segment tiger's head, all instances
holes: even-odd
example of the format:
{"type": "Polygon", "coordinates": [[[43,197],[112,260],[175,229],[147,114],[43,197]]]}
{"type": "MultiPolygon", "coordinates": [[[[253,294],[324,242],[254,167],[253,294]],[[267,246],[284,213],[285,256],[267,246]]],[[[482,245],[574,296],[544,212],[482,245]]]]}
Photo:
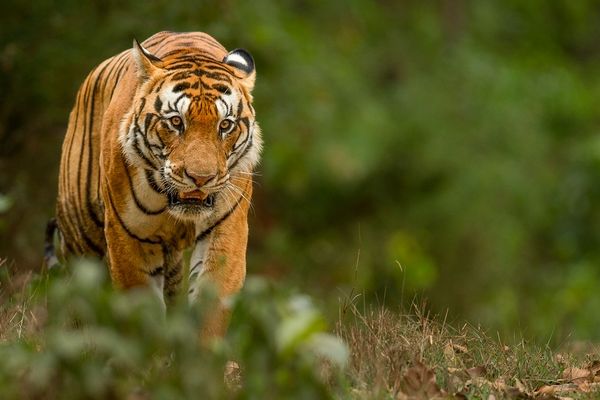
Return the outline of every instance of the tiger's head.
{"type": "Polygon", "coordinates": [[[143,168],[158,190],[163,192],[168,199],[168,209],[176,218],[193,219],[210,214],[219,202],[225,202],[244,195],[236,183],[248,180],[253,168],[258,162],[262,145],[260,129],[255,119],[251,93],[255,79],[255,68],[252,55],[239,48],[228,53],[222,48],[210,52],[205,49],[180,49],[171,51],[159,58],[134,41],[132,56],[135,61],[138,83],[131,110],[122,123],[120,137],[123,153],[130,164],[143,168]]]}

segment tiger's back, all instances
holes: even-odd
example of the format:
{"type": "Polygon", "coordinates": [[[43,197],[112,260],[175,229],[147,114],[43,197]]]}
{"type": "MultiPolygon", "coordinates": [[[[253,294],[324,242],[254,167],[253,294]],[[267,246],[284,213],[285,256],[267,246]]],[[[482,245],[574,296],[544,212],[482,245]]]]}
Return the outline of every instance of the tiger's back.
{"type": "Polygon", "coordinates": [[[78,91],[74,107],[71,112],[67,131],[64,139],[59,174],[58,198],[56,212],[61,241],[61,248],[63,255],[92,255],[102,258],[106,251],[106,243],[103,232],[104,223],[103,206],[100,197],[100,162],[102,117],[111,100],[118,82],[131,66],[129,50],[103,62],[88,75],[78,91]]]}

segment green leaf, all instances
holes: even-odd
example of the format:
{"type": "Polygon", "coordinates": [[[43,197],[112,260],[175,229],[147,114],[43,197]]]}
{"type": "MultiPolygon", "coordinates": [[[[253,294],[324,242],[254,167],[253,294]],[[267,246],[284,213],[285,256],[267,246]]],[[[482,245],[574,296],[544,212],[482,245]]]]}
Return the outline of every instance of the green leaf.
{"type": "Polygon", "coordinates": [[[284,319],[278,327],[276,333],[276,340],[279,351],[285,355],[295,350],[301,343],[312,335],[321,331],[325,325],[323,318],[316,310],[307,310],[284,319]]]}
{"type": "Polygon", "coordinates": [[[8,211],[11,207],[13,203],[12,199],[9,197],[5,195],[0,194],[0,213],[2,213],[8,211]]]}
{"type": "Polygon", "coordinates": [[[347,365],[349,357],[349,350],[345,343],[339,338],[333,335],[325,333],[316,333],[310,337],[306,344],[307,348],[309,349],[317,355],[329,361],[340,368],[345,368],[347,365]]]}

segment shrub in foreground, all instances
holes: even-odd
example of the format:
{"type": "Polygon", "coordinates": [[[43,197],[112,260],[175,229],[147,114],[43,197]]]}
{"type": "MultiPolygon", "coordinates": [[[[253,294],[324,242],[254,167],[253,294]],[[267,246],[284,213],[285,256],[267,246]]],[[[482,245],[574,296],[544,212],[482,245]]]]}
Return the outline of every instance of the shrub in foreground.
{"type": "MultiPolygon", "coordinates": [[[[157,298],[149,290],[115,291],[110,286],[104,268],[94,263],[84,261],[72,266],[72,274],[55,274],[34,279],[24,290],[32,297],[27,312],[35,312],[40,323],[39,331],[9,339],[0,345],[0,386],[3,398],[89,399],[120,398],[183,399],[252,398],[331,398],[341,385],[341,370],[348,357],[346,346],[334,336],[325,333],[325,321],[308,297],[283,293],[261,279],[249,279],[245,289],[232,301],[233,317],[228,335],[206,346],[200,346],[198,332],[213,300],[208,290],[204,300],[191,307],[182,301],[175,304],[164,314],[157,298]],[[239,371],[226,374],[225,367],[230,360],[239,364],[239,371]]],[[[1,307],[9,307],[9,300],[1,307]]]]}

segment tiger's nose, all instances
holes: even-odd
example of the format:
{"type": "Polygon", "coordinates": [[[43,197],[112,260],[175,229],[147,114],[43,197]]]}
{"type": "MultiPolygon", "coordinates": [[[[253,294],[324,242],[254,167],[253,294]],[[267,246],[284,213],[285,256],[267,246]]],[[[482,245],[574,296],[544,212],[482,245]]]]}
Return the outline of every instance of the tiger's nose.
{"type": "Polygon", "coordinates": [[[215,175],[200,175],[192,174],[188,172],[186,172],[186,174],[196,185],[199,188],[203,187],[203,186],[215,177],[215,175]]]}

